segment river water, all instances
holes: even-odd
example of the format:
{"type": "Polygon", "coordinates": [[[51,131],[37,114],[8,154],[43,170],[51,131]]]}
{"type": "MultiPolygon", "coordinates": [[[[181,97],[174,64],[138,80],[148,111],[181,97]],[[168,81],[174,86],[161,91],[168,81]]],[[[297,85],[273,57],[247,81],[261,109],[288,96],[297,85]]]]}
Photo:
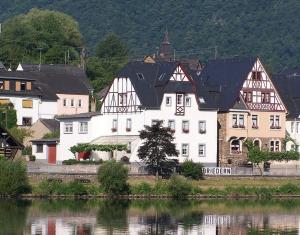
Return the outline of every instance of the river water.
{"type": "Polygon", "coordinates": [[[102,201],[98,200],[84,201],[62,200],[51,201],[47,200],[17,201],[1,200],[0,205],[0,234],[7,235],[80,235],[103,234],[135,234],[139,235],[152,234],[179,234],[212,235],[275,234],[300,234],[300,201],[296,200],[276,201],[242,201],[238,200],[232,201],[217,200],[203,201],[102,201]]]}

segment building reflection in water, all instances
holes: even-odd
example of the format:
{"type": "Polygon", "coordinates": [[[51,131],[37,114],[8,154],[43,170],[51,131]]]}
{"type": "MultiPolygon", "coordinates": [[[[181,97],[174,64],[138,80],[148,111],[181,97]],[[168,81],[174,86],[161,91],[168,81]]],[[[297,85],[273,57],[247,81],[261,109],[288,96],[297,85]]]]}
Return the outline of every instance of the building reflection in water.
{"type": "Polygon", "coordinates": [[[198,202],[194,203],[168,202],[142,202],[110,201],[80,202],[76,201],[52,202],[47,201],[27,203],[14,203],[6,202],[1,204],[0,200],[0,235],[17,235],[21,234],[28,235],[77,235],[108,234],[131,234],[144,235],[148,234],[213,235],[275,234],[296,234],[300,235],[299,231],[300,217],[300,202],[284,208],[281,204],[273,203],[270,207],[266,207],[259,204],[253,203],[254,210],[248,206],[239,206],[234,203],[230,204],[215,202],[198,202]]]}

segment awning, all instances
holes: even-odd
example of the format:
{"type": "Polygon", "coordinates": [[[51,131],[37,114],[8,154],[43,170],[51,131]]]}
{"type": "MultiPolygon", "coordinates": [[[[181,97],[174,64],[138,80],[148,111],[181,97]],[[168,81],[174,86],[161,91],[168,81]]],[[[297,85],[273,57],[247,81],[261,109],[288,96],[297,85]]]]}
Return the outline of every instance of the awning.
{"type": "Polygon", "coordinates": [[[138,135],[117,135],[119,136],[113,135],[115,136],[102,136],[97,138],[90,142],[92,143],[89,144],[127,144],[136,140],[140,138],[139,137],[138,135]]]}

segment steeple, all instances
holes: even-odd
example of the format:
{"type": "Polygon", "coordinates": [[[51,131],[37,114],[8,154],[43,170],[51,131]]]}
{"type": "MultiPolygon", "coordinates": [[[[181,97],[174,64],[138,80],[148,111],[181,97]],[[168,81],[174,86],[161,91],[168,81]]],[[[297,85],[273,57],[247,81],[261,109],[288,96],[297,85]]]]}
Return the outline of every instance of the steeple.
{"type": "Polygon", "coordinates": [[[173,52],[170,41],[169,40],[168,31],[166,30],[164,34],[164,38],[159,49],[159,53],[158,56],[159,60],[170,61],[174,60],[173,59],[173,52]]]}

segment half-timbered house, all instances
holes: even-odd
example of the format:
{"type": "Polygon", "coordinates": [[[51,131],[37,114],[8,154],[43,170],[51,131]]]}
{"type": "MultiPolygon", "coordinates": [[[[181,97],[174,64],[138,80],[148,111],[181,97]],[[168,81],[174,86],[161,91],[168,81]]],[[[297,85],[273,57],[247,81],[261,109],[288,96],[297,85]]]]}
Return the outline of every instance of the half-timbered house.
{"type": "Polygon", "coordinates": [[[198,92],[201,93],[201,87],[209,87],[209,92],[214,95],[214,99],[215,105],[219,108],[218,117],[219,130],[218,135],[218,149],[219,165],[224,166],[242,165],[247,163],[247,152],[244,144],[246,140],[250,140],[261,149],[268,149],[271,151],[280,151],[284,148],[283,143],[285,136],[286,109],[279,94],[272,81],[261,62],[258,58],[234,58],[230,59],[223,59],[213,60],[208,63],[199,76],[195,76],[198,86],[198,92]]]}
{"type": "MultiPolygon", "coordinates": [[[[59,154],[62,160],[73,156],[68,149],[73,145],[80,143],[108,144],[123,143],[128,145],[128,151],[115,156],[119,159],[124,156],[129,157],[130,161],[140,161],[137,157],[137,151],[141,142],[139,138],[139,131],[144,129],[144,125],[151,125],[161,119],[166,127],[167,125],[175,135],[175,143],[179,152],[179,161],[184,161],[189,159],[195,162],[200,162],[208,166],[216,166],[217,152],[217,111],[210,104],[210,98],[208,93],[196,93],[196,84],[190,71],[179,62],[154,61],[146,62],[141,62],[137,61],[128,63],[119,73],[117,77],[114,79],[103,100],[103,104],[99,113],[92,113],[63,116],[59,117],[61,124],[61,132],[59,154]]],[[[97,153],[93,153],[95,158],[101,156],[97,153]]]]}

